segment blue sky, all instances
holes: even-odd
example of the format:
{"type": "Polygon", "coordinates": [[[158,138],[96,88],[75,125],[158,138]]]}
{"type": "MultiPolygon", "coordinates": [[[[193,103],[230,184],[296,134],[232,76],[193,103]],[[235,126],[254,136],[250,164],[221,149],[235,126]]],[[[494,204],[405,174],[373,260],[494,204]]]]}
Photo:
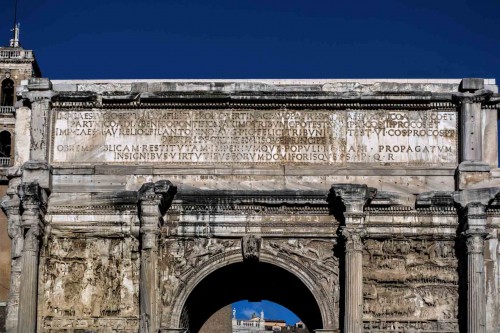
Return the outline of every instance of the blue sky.
{"type": "MultiPolygon", "coordinates": [[[[425,78],[499,77],[500,41],[499,18],[500,0],[386,0],[378,1],[220,0],[147,0],[143,1],[121,0],[18,0],[22,42],[25,47],[35,50],[44,75],[53,79],[82,78],[310,78],[425,78]]],[[[0,1],[0,42],[7,43],[10,33],[14,0],[0,1]]]]}
{"type": "MultiPolygon", "coordinates": [[[[19,0],[18,18],[21,23],[21,42],[26,49],[34,49],[44,76],[53,79],[252,78],[456,78],[471,77],[500,78],[500,0],[360,0],[356,1],[312,0],[168,0],[85,0],[19,0]]],[[[0,44],[8,44],[11,33],[14,0],[2,0],[0,4],[0,44]]],[[[284,313],[274,313],[277,306],[265,302],[260,305],[239,302],[236,306],[239,316],[249,309],[262,306],[267,316],[281,317],[292,323],[297,320],[284,313]]]]}

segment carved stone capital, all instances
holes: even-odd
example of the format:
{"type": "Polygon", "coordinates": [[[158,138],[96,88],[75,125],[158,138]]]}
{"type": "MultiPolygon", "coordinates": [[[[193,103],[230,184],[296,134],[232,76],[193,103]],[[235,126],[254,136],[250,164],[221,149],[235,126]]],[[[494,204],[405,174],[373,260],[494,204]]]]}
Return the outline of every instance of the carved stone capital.
{"type": "Polygon", "coordinates": [[[359,252],[363,252],[363,239],[366,235],[366,231],[361,228],[342,228],[341,233],[345,240],[345,249],[346,253],[359,252]]]}
{"type": "Polygon", "coordinates": [[[471,223],[471,220],[478,220],[480,225],[481,226],[485,226],[486,218],[487,218],[486,209],[487,206],[483,204],[480,202],[472,202],[468,204],[467,205],[464,210],[464,215],[469,221],[469,226],[474,225],[476,224],[471,223]]]}
{"type": "Polygon", "coordinates": [[[21,203],[23,210],[23,219],[25,214],[36,216],[45,213],[47,205],[47,195],[45,191],[40,187],[38,183],[34,182],[30,182],[28,183],[24,182],[19,185],[17,190],[21,203]]]}
{"type": "Polygon", "coordinates": [[[19,215],[20,213],[20,206],[21,202],[19,197],[18,197],[16,193],[12,194],[13,193],[7,193],[1,200],[0,206],[5,215],[9,217],[12,215],[19,215]]]}
{"type": "Polygon", "coordinates": [[[242,253],[244,261],[257,261],[258,263],[260,256],[260,251],[262,242],[261,238],[254,235],[243,236],[241,243],[242,253]]]}
{"type": "Polygon", "coordinates": [[[26,233],[24,240],[23,252],[27,252],[38,253],[40,244],[40,238],[42,234],[42,231],[39,225],[30,227],[26,233]]]}
{"type": "Polygon", "coordinates": [[[45,231],[44,215],[46,210],[47,202],[47,193],[40,187],[38,183],[31,182],[29,183],[21,183],[18,187],[17,191],[21,202],[22,210],[19,226],[13,224],[11,227],[12,232],[16,235],[24,229],[24,238],[22,242],[22,252],[27,252],[38,253],[40,244],[40,238],[45,231]]]}
{"type": "Polygon", "coordinates": [[[483,254],[484,252],[484,241],[488,234],[489,233],[477,231],[472,231],[468,230],[462,234],[466,237],[466,241],[467,253],[470,254],[483,254]]]}
{"type": "Polygon", "coordinates": [[[356,213],[362,213],[367,202],[374,197],[376,193],[376,189],[370,188],[364,184],[335,184],[331,187],[328,200],[334,207],[340,203],[342,203],[345,207],[345,211],[347,214],[356,213]]]}
{"type": "Polygon", "coordinates": [[[139,216],[141,223],[141,232],[156,232],[162,220],[162,216],[166,213],[178,189],[168,180],[162,180],[155,183],[145,183],[138,192],[139,206],[139,216]]]}
{"type": "Polygon", "coordinates": [[[487,207],[491,201],[500,193],[500,187],[492,187],[490,188],[469,189],[457,192],[454,192],[454,201],[462,208],[466,207],[472,203],[479,203],[487,207]]]}
{"type": "Polygon", "coordinates": [[[418,195],[416,201],[416,207],[419,208],[438,209],[442,209],[446,210],[446,209],[454,207],[455,203],[454,198],[454,193],[451,191],[432,191],[430,192],[425,192],[418,195]]]}

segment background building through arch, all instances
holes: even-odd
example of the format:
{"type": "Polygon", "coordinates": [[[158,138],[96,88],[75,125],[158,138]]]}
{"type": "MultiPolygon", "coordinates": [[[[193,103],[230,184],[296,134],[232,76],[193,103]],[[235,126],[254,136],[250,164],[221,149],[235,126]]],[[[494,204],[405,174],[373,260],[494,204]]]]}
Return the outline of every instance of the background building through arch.
{"type": "Polygon", "coordinates": [[[252,301],[258,301],[266,299],[284,306],[294,312],[310,329],[319,329],[323,327],[323,321],[319,307],[313,295],[298,277],[277,266],[267,263],[257,263],[251,264],[243,262],[239,262],[222,267],[213,272],[203,279],[191,292],[185,304],[183,313],[187,314],[187,318],[180,319],[184,323],[189,323],[190,332],[197,332],[212,315],[220,309],[242,299],[248,299],[252,301]]]}

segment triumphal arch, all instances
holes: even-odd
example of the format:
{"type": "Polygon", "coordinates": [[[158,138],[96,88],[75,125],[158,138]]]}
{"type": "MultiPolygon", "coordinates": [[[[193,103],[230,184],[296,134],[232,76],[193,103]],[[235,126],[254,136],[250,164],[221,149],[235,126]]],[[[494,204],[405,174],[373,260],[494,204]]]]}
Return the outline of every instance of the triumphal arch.
{"type": "Polygon", "coordinates": [[[5,170],[9,183],[7,194],[2,203],[12,241],[12,266],[7,322],[8,332],[164,332],[196,332],[215,311],[240,299],[275,301],[295,312],[312,332],[374,333],[379,332],[500,332],[499,262],[500,173],[497,167],[497,110],[500,100],[494,79],[432,80],[184,80],[56,81],[32,77],[17,84],[12,165],[5,170]]]}

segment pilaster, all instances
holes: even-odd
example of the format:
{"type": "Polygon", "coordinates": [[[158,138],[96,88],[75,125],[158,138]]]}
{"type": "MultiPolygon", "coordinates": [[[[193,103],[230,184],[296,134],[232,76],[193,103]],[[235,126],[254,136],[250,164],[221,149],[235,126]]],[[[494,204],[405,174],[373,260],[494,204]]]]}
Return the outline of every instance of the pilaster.
{"type": "Polygon", "coordinates": [[[483,159],[483,149],[485,149],[483,142],[483,134],[482,127],[483,123],[482,114],[482,107],[483,103],[489,100],[493,93],[488,90],[484,90],[483,79],[463,79],[461,86],[462,92],[458,93],[453,96],[455,101],[460,108],[460,165],[457,171],[457,189],[465,189],[474,184],[487,180],[489,176],[490,166],[483,159]]]}
{"type": "Polygon", "coordinates": [[[159,327],[157,300],[157,272],[158,236],[160,228],[163,223],[163,216],[168,208],[172,199],[176,192],[176,187],[172,185],[169,181],[160,181],[156,183],[147,183],[143,185],[139,191],[139,216],[141,224],[140,231],[141,256],[140,261],[140,333],[153,333],[158,331],[159,327]]]}
{"type": "Polygon", "coordinates": [[[486,208],[483,204],[474,202],[467,205],[465,215],[466,223],[468,226],[466,230],[463,234],[466,239],[467,261],[467,332],[474,333],[486,333],[486,306],[485,283],[484,258],[484,241],[487,234],[485,229],[486,225],[486,208]]]}
{"type": "Polygon", "coordinates": [[[364,185],[354,184],[340,184],[333,185],[330,191],[330,201],[333,205],[333,209],[340,209],[344,206],[344,224],[341,229],[341,233],[345,240],[345,263],[344,328],[343,333],[360,333],[363,329],[363,274],[362,270],[363,266],[362,258],[363,248],[363,238],[366,234],[364,226],[365,217],[364,208],[368,201],[373,198],[376,192],[375,190],[364,185]]]}
{"type": "Polygon", "coordinates": [[[18,332],[31,333],[36,331],[37,315],[37,297],[38,275],[38,265],[40,245],[40,238],[44,231],[44,217],[47,197],[44,190],[36,183],[23,183],[19,185],[18,192],[21,199],[22,211],[21,224],[24,236],[22,255],[22,262],[19,304],[18,332]]]}
{"type": "Polygon", "coordinates": [[[485,189],[467,190],[455,193],[455,202],[461,206],[461,223],[460,227],[465,240],[467,256],[467,262],[466,266],[467,270],[466,279],[467,284],[466,307],[466,320],[467,332],[472,333],[487,333],[486,320],[485,263],[484,262],[485,239],[488,235],[487,228],[487,216],[486,211],[487,207],[493,198],[500,192],[500,188],[483,188],[485,189]]]}
{"type": "Polygon", "coordinates": [[[52,85],[49,79],[43,78],[33,78],[29,79],[27,87],[28,91],[23,93],[23,97],[29,100],[31,104],[31,112],[30,131],[31,135],[30,150],[30,160],[41,161],[48,161],[48,140],[49,118],[49,114],[51,99],[55,94],[52,90],[52,85]]]}

